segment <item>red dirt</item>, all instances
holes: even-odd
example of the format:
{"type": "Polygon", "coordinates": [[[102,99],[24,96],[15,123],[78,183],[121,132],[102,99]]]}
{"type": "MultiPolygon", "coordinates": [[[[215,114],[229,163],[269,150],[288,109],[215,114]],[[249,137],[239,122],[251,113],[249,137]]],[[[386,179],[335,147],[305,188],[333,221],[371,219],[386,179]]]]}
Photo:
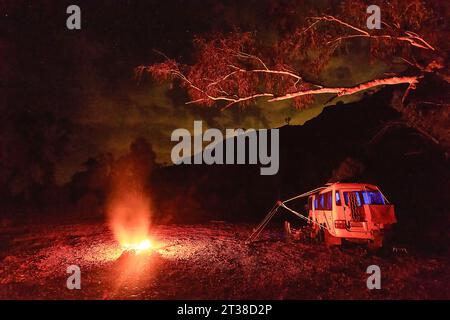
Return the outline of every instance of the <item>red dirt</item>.
{"type": "Polygon", "coordinates": [[[378,255],[368,253],[363,247],[331,248],[303,241],[290,243],[281,240],[280,229],[265,231],[262,240],[248,246],[243,243],[251,231],[251,226],[219,223],[186,226],[178,225],[154,226],[152,236],[156,249],[148,253],[121,255],[121,251],[107,227],[101,223],[84,223],[86,224],[24,227],[4,229],[0,234],[0,299],[404,299],[449,299],[449,257],[437,256],[424,256],[414,252],[378,255]],[[366,268],[373,263],[381,267],[381,290],[367,290],[366,285],[366,268]],[[66,288],[66,268],[73,263],[81,267],[81,290],[70,290],[66,288]]]}

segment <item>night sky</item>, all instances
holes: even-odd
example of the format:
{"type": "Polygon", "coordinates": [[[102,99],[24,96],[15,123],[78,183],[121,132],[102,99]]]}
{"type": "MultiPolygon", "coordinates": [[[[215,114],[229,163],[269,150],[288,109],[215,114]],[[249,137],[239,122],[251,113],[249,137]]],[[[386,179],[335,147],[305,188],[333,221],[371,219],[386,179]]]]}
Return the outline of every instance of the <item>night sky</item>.
{"type": "MultiPolygon", "coordinates": [[[[230,1],[227,5],[212,1],[7,1],[1,4],[0,70],[2,86],[2,136],[3,150],[21,153],[19,144],[33,143],[33,148],[39,148],[40,144],[34,141],[32,128],[51,124],[41,140],[45,146],[48,139],[61,139],[53,143],[55,150],[50,150],[55,164],[55,178],[58,183],[68,181],[87,159],[109,151],[116,156],[127,151],[132,140],[140,136],[147,138],[157,155],[157,162],[170,163],[170,134],[177,127],[192,129],[194,120],[204,120],[209,127],[226,128],[259,128],[283,126],[286,117],[292,117],[291,124],[301,124],[320,113],[323,100],[317,99],[311,107],[302,111],[295,109],[290,101],[277,104],[261,104],[243,108],[236,107],[223,112],[216,109],[184,104],[188,99],[183,91],[168,84],[157,84],[147,76],[138,82],[134,74],[134,67],[162,60],[155,49],[177,60],[187,62],[192,58],[192,37],[215,31],[225,32],[237,27],[244,31],[256,32],[258,36],[268,42],[278,35],[278,26],[272,24],[270,18],[278,9],[271,1],[230,1]],[[82,30],[69,31],[66,27],[66,7],[71,4],[80,5],[82,14],[82,30]]],[[[366,55],[354,56],[351,64],[343,58],[333,58],[321,77],[330,83],[337,82],[357,83],[384,71],[382,65],[368,65],[366,55]]],[[[303,18],[312,2],[305,1],[304,11],[300,5],[292,14],[292,18],[303,18]]],[[[315,5],[320,6],[324,1],[315,1],[315,5]]],[[[32,149],[28,156],[34,155],[32,149]]]]}

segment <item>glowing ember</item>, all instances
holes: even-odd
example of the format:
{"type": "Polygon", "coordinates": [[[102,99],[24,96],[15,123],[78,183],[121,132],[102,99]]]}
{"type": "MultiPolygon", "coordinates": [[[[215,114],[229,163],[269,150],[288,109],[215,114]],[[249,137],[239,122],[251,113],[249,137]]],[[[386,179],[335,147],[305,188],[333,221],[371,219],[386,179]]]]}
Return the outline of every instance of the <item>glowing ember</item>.
{"type": "Polygon", "coordinates": [[[132,244],[126,243],[123,245],[123,249],[126,250],[132,250],[137,252],[138,253],[142,252],[143,251],[149,250],[152,248],[152,244],[150,240],[149,239],[145,239],[140,242],[132,244]]]}

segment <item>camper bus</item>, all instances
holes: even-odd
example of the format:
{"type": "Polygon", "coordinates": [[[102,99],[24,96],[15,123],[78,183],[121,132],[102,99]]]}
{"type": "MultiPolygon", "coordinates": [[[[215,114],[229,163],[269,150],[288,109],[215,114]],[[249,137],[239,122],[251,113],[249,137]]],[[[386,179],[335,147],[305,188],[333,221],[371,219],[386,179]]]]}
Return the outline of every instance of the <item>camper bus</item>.
{"type": "Polygon", "coordinates": [[[353,242],[367,242],[371,248],[378,248],[382,247],[385,233],[396,220],[393,206],[387,200],[377,186],[369,184],[357,183],[333,183],[326,186],[308,197],[308,219],[312,229],[311,237],[317,239],[325,241],[329,245],[340,245],[343,239],[353,242]]]}

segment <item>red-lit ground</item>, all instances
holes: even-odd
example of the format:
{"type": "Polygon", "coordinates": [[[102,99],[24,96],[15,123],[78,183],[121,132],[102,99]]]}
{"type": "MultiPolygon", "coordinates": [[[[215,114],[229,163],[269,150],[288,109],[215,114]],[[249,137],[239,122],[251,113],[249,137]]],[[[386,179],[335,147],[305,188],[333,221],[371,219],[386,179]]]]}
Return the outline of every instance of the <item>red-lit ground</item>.
{"type": "Polygon", "coordinates": [[[88,223],[79,225],[39,226],[3,229],[0,233],[0,299],[208,299],[347,299],[450,298],[449,285],[450,270],[448,257],[430,256],[426,257],[413,252],[381,255],[368,254],[363,248],[329,249],[322,245],[302,242],[289,244],[281,240],[275,229],[265,232],[264,237],[273,239],[248,246],[243,243],[250,231],[250,226],[234,225],[217,223],[205,225],[187,226],[170,225],[154,227],[152,241],[155,251],[138,255],[126,254],[121,257],[121,250],[104,224],[98,223],[88,223]],[[369,291],[366,287],[366,267],[372,264],[380,265],[382,273],[382,290],[369,291]],[[81,290],[67,290],[66,285],[66,267],[74,263],[81,267],[81,290]]]}

